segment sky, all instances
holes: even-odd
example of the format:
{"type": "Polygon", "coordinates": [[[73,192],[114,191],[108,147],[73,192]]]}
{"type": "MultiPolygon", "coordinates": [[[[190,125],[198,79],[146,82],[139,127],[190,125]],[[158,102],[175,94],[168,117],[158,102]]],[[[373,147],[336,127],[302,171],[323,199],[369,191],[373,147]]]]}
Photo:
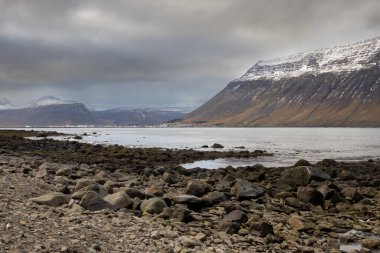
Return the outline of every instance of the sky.
{"type": "Polygon", "coordinates": [[[380,0],[374,0],[205,0],[87,0],[0,0],[0,97],[5,97],[18,105],[23,105],[45,95],[52,95],[63,99],[80,101],[91,107],[118,107],[127,106],[138,107],[199,106],[225,87],[230,81],[241,76],[259,60],[327,47],[346,44],[380,36],[380,0]]]}

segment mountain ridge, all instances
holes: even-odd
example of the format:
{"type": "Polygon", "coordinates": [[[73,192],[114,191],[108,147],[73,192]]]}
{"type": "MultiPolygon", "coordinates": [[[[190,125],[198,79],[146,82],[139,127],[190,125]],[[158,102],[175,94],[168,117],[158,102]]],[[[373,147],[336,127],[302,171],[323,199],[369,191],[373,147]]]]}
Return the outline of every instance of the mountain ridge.
{"type": "Polygon", "coordinates": [[[292,59],[288,62],[271,60],[258,62],[241,77],[232,81],[220,92],[203,105],[186,116],[182,123],[203,126],[217,125],[224,126],[325,126],[380,127],[380,37],[372,39],[350,45],[312,51],[312,53],[301,53],[280,59],[292,59]],[[327,55],[321,55],[323,51],[327,55]]]}

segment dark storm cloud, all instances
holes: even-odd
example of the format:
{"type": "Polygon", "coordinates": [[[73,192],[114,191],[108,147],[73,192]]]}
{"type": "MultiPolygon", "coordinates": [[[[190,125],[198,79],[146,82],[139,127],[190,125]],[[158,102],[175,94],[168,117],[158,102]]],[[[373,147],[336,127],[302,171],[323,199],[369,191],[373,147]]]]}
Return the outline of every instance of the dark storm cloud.
{"type": "Polygon", "coordinates": [[[380,35],[380,0],[308,0],[239,0],[209,1],[205,0],[179,1],[115,1],[39,0],[33,1],[0,1],[0,96],[12,99],[18,103],[47,94],[83,101],[91,105],[121,106],[126,105],[171,105],[198,104],[206,100],[220,90],[231,80],[238,77],[258,60],[296,52],[352,42],[380,35]]]}

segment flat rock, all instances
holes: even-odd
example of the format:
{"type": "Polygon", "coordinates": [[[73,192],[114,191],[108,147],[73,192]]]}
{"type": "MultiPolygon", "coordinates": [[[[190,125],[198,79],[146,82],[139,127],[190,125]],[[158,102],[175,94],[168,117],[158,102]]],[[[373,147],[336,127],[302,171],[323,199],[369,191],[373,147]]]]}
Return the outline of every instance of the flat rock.
{"type": "Polygon", "coordinates": [[[42,205],[52,206],[56,207],[60,206],[69,202],[69,197],[61,193],[49,193],[35,198],[29,199],[33,202],[42,205]]]}

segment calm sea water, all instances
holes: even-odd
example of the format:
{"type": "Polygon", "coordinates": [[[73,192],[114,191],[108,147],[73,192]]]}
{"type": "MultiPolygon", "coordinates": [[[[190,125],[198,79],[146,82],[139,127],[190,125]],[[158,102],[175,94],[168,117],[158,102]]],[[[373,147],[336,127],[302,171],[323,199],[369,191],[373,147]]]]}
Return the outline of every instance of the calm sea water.
{"type": "Polygon", "coordinates": [[[327,158],[346,161],[354,161],[380,158],[380,128],[51,128],[42,130],[51,130],[71,134],[83,134],[87,132],[88,136],[82,137],[84,142],[98,144],[118,144],[133,147],[191,148],[202,150],[210,150],[201,148],[202,145],[222,144],[227,150],[231,149],[242,150],[235,147],[244,146],[246,150],[252,150],[259,149],[274,153],[274,157],[262,157],[247,159],[219,159],[212,161],[201,161],[183,165],[187,168],[198,167],[213,169],[230,165],[237,166],[253,165],[259,163],[265,166],[286,166],[291,165],[301,158],[314,162],[327,158]]]}

